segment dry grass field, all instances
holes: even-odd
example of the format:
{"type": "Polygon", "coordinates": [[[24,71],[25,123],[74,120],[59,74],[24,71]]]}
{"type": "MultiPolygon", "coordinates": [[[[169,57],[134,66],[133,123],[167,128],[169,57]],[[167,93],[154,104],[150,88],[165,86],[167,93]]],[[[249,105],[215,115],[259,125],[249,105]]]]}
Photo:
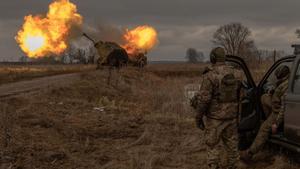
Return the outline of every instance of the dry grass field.
{"type": "MultiPolygon", "coordinates": [[[[199,76],[205,65],[149,65],[146,69],[140,70],[133,68],[122,69],[120,74],[114,73],[110,85],[107,84],[107,72],[101,71],[94,71],[78,73],[80,80],[76,81],[70,85],[51,87],[38,92],[22,94],[13,97],[2,99],[0,105],[1,114],[0,153],[0,168],[39,169],[195,169],[204,168],[205,164],[206,153],[204,145],[203,132],[195,127],[194,120],[194,113],[189,106],[185,97],[184,86],[201,81],[199,76]]],[[[265,151],[266,155],[262,156],[257,162],[246,168],[262,168],[269,169],[278,168],[282,169],[297,168],[295,164],[291,164],[284,156],[271,154],[265,151]]]]}

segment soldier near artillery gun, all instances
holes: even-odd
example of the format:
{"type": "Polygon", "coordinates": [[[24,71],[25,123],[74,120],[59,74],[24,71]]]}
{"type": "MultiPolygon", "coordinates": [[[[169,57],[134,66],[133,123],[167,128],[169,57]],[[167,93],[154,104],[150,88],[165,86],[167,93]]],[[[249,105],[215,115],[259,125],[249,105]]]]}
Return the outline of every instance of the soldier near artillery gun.
{"type": "Polygon", "coordinates": [[[199,91],[191,100],[191,106],[197,111],[196,120],[197,125],[200,129],[205,130],[205,140],[207,148],[207,160],[208,168],[213,169],[221,168],[223,166],[219,156],[221,151],[220,146],[224,147],[227,153],[227,168],[235,169],[239,158],[238,149],[238,134],[237,130],[238,110],[239,92],[241,84],[239,80],[235,76],[237,70],[232,67],[225,64],[225,50],[219,47],[212,50],[211,57],[212,68],[206,71],[204,74],[202,85],[199,91]],[[207,117],[204,124],[203,120],[203,116],[207,117]]]}

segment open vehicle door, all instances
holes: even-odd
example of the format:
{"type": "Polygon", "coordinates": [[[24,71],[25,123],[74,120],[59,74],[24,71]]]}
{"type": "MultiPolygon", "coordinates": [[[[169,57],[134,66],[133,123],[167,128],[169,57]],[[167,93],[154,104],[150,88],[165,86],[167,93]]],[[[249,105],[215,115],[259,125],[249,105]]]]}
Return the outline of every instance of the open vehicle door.
{"type": "Polygon", "coordinates": [[[295,146],[297,142],[300,142],[300,121],[299,123],[300,114],[297,113],[300,108],[300,54],[297,58],[293,55],[280,59],[274,63],[264,76],[260,82],[257,87],[246,64],[240,57],[232,56],[227,56],[226,61],[234,63],[240,66],[244,73],[247,82],[244,82],[242,90],[245,93],[241,99],[240,117],[239,126],[239,138],[240,136],[239,148],[242,150],[248,148],[254,140],[257,133],[261,124],[267,117],[267,116],[263,110],[261,101],[261,97],[268,92],[267,89],[270,84],[276,83],[275,72],[279,66],[285,65],[291,68],[292,72],[289,82],[289,89],[285,101],[285,105],[286,109],[284,126],[281,126],[277,135],[272,135],[270,139],[271,142],[284,146],[290,149],[295,146]]]}
{"type": "MultiPolygon", "coordinates": [[[[257,87],[256,98],[257,98],[256,113],[259,117],[260,121],[260,123],[267,119],[267,115],[262,108],[261,97],[269,91],[265,90],[267,89],[269,85],[273,83],[276,84],[277,80],[275,76],[275,72],[277,68],[283,65],[288,66],[292,71],[293,64],[295,60],[296,57],[292,55],[293,56],[288,56],[280,59],[274,63],[264,76],[257,87]]],[[[284,129],[286,126],[281,125],[278,130],[277,134],[271,136],[269,140],[270,141],[276,144],[282,145],[286,145],[291,146],[288,144],[286,144],[287,139],[284,137],[285,133],[284,134],[284,129]]],[[[291,87],[289,87],[289,92],[287,93],[290,93],[291,87]]],[[[285,120],[287,114],[285,112],[285,120]]],[[[291,82],[291,80],[288,81],[291,82]]]]}
{"type": "Polygon", "coordinates": [[[239,122],[239,137],[240,142],[239,145],[240,149],[246,149],[251,143],[255,136],[260,124],[260,115],[257,110],[257,106],[259,101],[259,99],[257,96],[257,87],[249,70],[246,64],[242,58],[235,56],[229,55],[226,57],[226,61],[230,63],[234,63],[238,65],[243,72],[246,77],[245,81],[243,82],[242,89],[242,98],[240,98],[241,104],[240,103],[239,122]]]}
{"type": "Polygon", "coordinates": [[[243,70],[246,77],[247,82],[244,81],[242,91],[244,93],[241,99],[240,117],[239,126],[240,145],[240,149],[244,149],[248,148],[251,144],[257,133],[261,124],[267,117],[263,110],[261,102],[261,96],[267,92],[266,90],[267,86],[271,80],[275,80],[275,76],[274,73],[277,68],[282,65],[286,65],[290,67],[294,61],[295,56],[290,56],[280,59],[274,63],[264,76],[257,87],[246,64],[240,57],[232,56],[227,56],[227,62],[233,62],[239,65],[242,70],[243,70]]]}
{"type": "MultiPolygon", "coordinates": [[[[260,82],[257,88],[257,94],[259,98],[264,94],[266,93],[265,88],[266,85],[274,75],[275,70],[280,66],[285,65],[292,69],[292,66],[295,59],[295,56],[291,55],[293,56],[287,56],[283,58],[280,59],[274,63],[264,76],[260,82]]],[[[261,107],[263,107],[262,106],[260,101],[258,107],[259,105],[261,112],[261,116],[262,120],[265,120],[266,118],[266,116],[261,107]]]]}
{"type": "MultiPolygon", "coordinates": [[[[257,87],[250,72],[246,64],[242,58],[236,56],[232,56],[228,55],[225,61],[238,65],[243,72],[246,77],[244,84],[243,82],[242,92],[244,93],[241,98],[239,124],[239,148],[242,150],[248,148],[254,140],[257,133],[261,124],[267,117],[262,108],[261,100],[261,96],[267,92],[266,89],[270,82],[271,81],[276,81],[275,76],[275,71],[278,67],[282,65],[286,65],[291,68],[295,60],[296,56],[288,56],[278,60],[271,67],[264,76],[257,87]]],[[[296,109],[300,108],[300,103],[295,103],[295,97],[296,93],[290,93],[295,86],[290,86],[289,92],[287,98],[286,97],[287,104],[292,104],[290,108],[286,110],[294,113],[290,113],[290,116],[293,116],[294,121],[289,121],[290,126],[294,126],[300,133],[300,123],[296,122],[300,117],[299,115],[295,113],[296,109]],[[297,108],[293,109],[295,106],[299,106],[297,108]],[[294,125],[298,123],[297,127],[294,125]]],[[[299,90],[297,94],[300,98],[300,68],[299,64],[300,62],[300,58],[298,58],[298,64],[294,71],[294,76],[299,76],[295,78],[298,79],[296,86],[297,89],[299,90]]],[[[277,136],[275,137],[271,137],[271,140],[276,138],[280,138],[277,136]]],[[[300,134],[299,135],[299,142],[300,140],[300,134]]],[[[290,135],[295,135],[294,133],[290,135]]],[[[282,132],[283,134],[283,127],[282,132]]]]}
{"type": "MultiPolygon", "coordinates": [[[[294,109],[295,105],[294,98],[295,100],[297,94],[293,92],[293,84],[294,78],[297,74],[295,68],[297,66],[295,61],[296,57],[297,56],[291,55],[278,60],[271,67],[267,72],[260,82],[257,88],[257,95],[259,98],[267,92],[266,90],[265,92],[266,87],[271,80],[276,78],[275,77],[274,73],[277,68],[283,65],[290,67],[291,71],[291,76],[289,82],[289,88],[287,93],[287,97],[285,99],[286,103],[285,104],[286,112],[285,110],[284,117],[285,121],[278,129],[278,133],[270,136],[269,141],[277,145],[278,145],[282,146],[291,150],[298,150],[300,151],[297,146],[290,141],[296,139],[295,134],[296,133],[289,132],[292,130],[286,130],[290,127],[294,125],[292,124],[298,124],[298,126],[300,126],[298,122],[298,120],[300,116],[296,113],[299,109],[300,107],[298,102],[298,108],[294,109]]],[[[264,111],[263,111],[261,102],[259,102],[258,107],[260,116],[262,121],[266,119],[268,117],[267,116],[264,111]]]]}

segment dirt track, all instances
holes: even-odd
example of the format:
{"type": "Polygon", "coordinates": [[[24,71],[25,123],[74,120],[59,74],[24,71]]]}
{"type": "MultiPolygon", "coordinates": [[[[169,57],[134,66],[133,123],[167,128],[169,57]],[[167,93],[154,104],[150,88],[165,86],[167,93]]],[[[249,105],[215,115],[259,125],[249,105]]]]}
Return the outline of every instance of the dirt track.
{"type": "Polygon", "coordinates": [[[54,88],[59,86],[66,85],[73,83],[77,80],[78,81],[80,77],[79,78],[80,73],[73,73],[75,74],[71,74],[59,75],[34,79],[35,80],[30,80],[18,82],[6,84],[0,86],[0,98],[3,98],[20,94],[24,93],[33,92],[39,90],[40,90],[51,87],[54,88]]]}
{"type": "MultiPolygon", "coordinates": [[[[192,112],[186,102],[183,89],[186,84],[198,82],[198,77],[187,77],[179,75],[168,77],[165,71],[161,75],[133,69],[122,70],[121,76],[115,74],[110,85],[107,85],[107,74],[99,71],[49,77],[0,86],[2,100],[0,104],[1,115],[0,148],[0,168],[49,169],[88,169],[169,169],[173,168],[188,169],[204,168],[206,155],[204,146],[203,132],[195,128],[192,112]]],[[[281,156],[267,157],[260,156],[257,163],[247,168],[280,168],[284,169],[297,167],[289,164],[287,159],[281,156]]]]}

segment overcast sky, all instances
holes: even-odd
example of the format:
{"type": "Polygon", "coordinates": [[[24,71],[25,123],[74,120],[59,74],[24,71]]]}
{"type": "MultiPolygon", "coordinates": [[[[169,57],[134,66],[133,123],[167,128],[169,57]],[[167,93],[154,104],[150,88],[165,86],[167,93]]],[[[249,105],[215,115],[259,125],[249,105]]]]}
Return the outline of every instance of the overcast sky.
{"type": "MultiPolygon", "coordinates": [[[[154,50],[149,53],[149,60],[183,60],[187,47],[192,47],[204,52],[207,55],[209,51],[213,46],[211,42],[212,35],[217,28],[221,25],[233,22],[240,22],[252,30],[252,38],[260,49],[272,49],[284,50],[288,53],[292,52],[290,45],[298,41],[295,34],[295,30],[300,27],[300,14],[299,10],[300,4],[300,0],[204,0],[111,0],[107,1],[99,0],[70,0],[77,5],[79,13],[84,17],[84,21],[87,25],[97,23],[113,25],[117,27],[127,27],[131,28],[140,25],[147,24],[153,26],[158,30],[159,36],[159,44],[154,50]]],[[[51,0],[7,0],[1,1],[0,10],[0,60],[16,60],[22,53],[14,39],[15,35],[22,25],[24,16],[31,14],[45,14],[51,0]]]]}

